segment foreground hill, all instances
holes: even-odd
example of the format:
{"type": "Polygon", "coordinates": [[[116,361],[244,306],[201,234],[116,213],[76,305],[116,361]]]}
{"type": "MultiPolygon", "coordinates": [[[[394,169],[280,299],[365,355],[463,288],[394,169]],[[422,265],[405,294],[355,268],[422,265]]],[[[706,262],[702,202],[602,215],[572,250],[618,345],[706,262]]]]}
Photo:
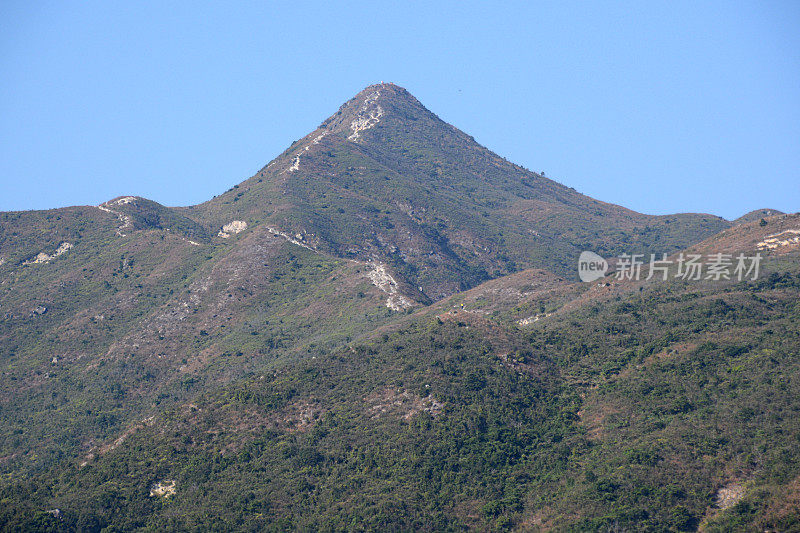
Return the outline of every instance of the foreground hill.
{"type": "MultiPolygon", "coordinates": [[[[598,284],[573,284],[543,271],[527,271],[498,279],[405,316],[336,350],[296,364],[258,371],[224,385],[207,387],[193,399],[132,425],[89,455],[4,486],[1,520],[11,528],[96,529],[385,530],[503,529],[725,531],[793,530],[799,527],[800,439],[800,308],[800,243],[789,242],[779,251],[765,249],[758,279],[686,280],[675,277],[620,281],[611,276],[598,284]],[[538,320],[519,320],[538,309],[538,320]]],[[[702,243],[703,253],[757,253],[767,231],[756,221],[702,243]]],[[[799,216],[778,216],[766,223],[783,232],[800,228],[799,216]]]]}
{"type": "Polygon", "coordinates": [[[151,415],[165,405],[191,397],[211,384],[218,384],[285,359],[307,357],[334,348],[390,319],[414,301],[400,293],[415,293],[396,281],[384,266],[331,257],[298,245],[264,227],[242,229],[211,244],[185,219],[142,199],[128,198],[95,207],[83,207],[47,212],[4,214],[5,260],[0,269],[0,466],[6,473],[46,468],[64,459],[84,456],[128,423],[151,415]]]}

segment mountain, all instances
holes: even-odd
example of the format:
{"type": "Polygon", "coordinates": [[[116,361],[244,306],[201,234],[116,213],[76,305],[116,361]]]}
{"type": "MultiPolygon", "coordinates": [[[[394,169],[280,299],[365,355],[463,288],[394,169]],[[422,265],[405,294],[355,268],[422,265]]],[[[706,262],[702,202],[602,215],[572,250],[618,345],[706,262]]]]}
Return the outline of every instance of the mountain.
{"type": "Polygon", "coordinates": [[[800,218],[761,210],[732,223],[705,213],[650,216],[592,199],[499,157],[426,109],[403,88],[383,83],[363,90],[317,128],[244,182],[201,205],[171,208],[137,196],[118,197],[100,205],[0,214],[0,472],[0,525],[7,530],[198,529],[562,529],[721,530],[746,527],[790,529],[800,521],[792,506],[798,496],[796,397],[800,218]],[[677,279],[618,280],[611,276],[590,284],[576,282],[575,265],[582,249],[611,258],[623,253],[762,253],[763,275],[757,280],[690,281],[677,279]]]}
{"type": "Polygon", "coordinates": [[[769,209],[759,209],[750,212],[734,220],[734,224],[737,224],[754,221],[754,220],[759,221],[760,219],[785,214],[779,210],[769,209]]]}
{"type": "Polygon", "coordinates": [[[623,251],[671,252],[709,236],[730,225],[727,221],[711,215],[687,214],[655,217],[644,215],[581,195],[572,189],[509,162],[476,143],[473,138],[440,120],[404,89],[388,83],[367,87],[311,132],[251,178],[210,201],[187,210],[194,218],[213,221],[217,227],[237,218],[252,224],[267,223],[291,235],[298,234],[321,250],[342,257],[386,262],[433,301],[493,278],[527,268],[544,268],[564,275],[573,275],[573,261],[582,250],[592,248],[602,254],[614,255],[623,251]]]}

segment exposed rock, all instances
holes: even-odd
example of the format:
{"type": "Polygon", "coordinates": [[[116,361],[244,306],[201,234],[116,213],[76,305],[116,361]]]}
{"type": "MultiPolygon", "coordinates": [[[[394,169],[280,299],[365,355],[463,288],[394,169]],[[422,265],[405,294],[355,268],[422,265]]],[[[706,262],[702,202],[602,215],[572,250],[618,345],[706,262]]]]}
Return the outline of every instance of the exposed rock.
{"type": "Polygon", "coordinates": [[[393,414],[401,417],[405,420],[409,420],[419,413],[425,412],[435,417],[440,413],[445,405],[431,396],[423,398],[417,394],[401,389],[396,389],[388,388],[382,391],[376,392],[365,398],[365,400],[370,406],[370,410],[373,414],[373,419],[388,414],[393,414]]]}
{"type": "Polygon", "coordinates": [[[299,241],[304,240],[304,236],[298,233],[295,238],[290,235],[275,228],[267,226],[267,230],[274,235],[282,237],[293,244],[297,245],[312,251],[317,251],[314,247],[299,241]]]}
{"type": "Polygon", "coordinates": [[[387,307],[394,311],[402,311],[409,308],[413,306],[413,302],[404,296],[399,294],[388,296],[386,303],[387,307]]]}
{"type": "Polygon", "coordinates": [[[800,245],[800,230],[796,229],[789,229],[777,234],[766,236],[763,241],[757,244],[757,248],[760,250],[772,250],[788,246],[795,246],[800,245]]]}
{"type": "Polygon", "coordinates": [[[733,506],[741,500],[745,493],[745,489],[740,484],[733,483],[720,488],[717,492],[715,499],[716,504],[722,511],[733,506]]]}
{"type": "Polygon", "coordinates": [[[313,139],[312,144],[317,145],[321,140],[323,138],[330,133],[327,131],[326,131],[324,132],[313,139]]]}
{"type": "Polygon", "coordinates": [[[106,202],[106,205],[113,206],[119,206],[135,202],[137,198],[134,196],[125,196],[127,197],[122,197],[106,202]]]}
{"type": "Polygon", "coordinates": [[[299,170],[300,166],[300,159],[301,155],[308,151],[312,145],[318,145],[322,138],[323,138],[330,133],[328,131],[324,131],[323,133],[315,137],[312,141],[311,145],[305,146],[301,152],[295,156],[291,166],[286,169],[287,171],[292,172],[299,170]]]}
{"type": "Polygon", "coordinates": [[[125,235],[123,231],[134,226],[132,217],[124,213],[111,209],[112,206],[115,207],[136,202],[137,197],[127,196],[106,202],[97,206],[101,210],[116,215],[122,224],[116,230],[117,235],[124,237],[125,235]]]}
{"type": "Polygon", "coordinates": [[[300,156],[301,155],[297,155],[294,160],[292,164],[288,169],[289,172],[295,172],[295,171],[299,170],[300,156]]]}
{"type": "Polygon", "coordinates": [[[522,326],[526,326],[539,321],[540,319],[545,318],[551,316],[551,313],[547,313],[545,314],[535,315],[518,321],[518,325],[522,326]]]}
{"type": "Polygon", "coordinates": [[[354,141],[358,140],[361,132],[373,127],[379,122],[384,112],[382,107],[376,103],[380,95],[380,90],[373,93],[366,97],[356,117],[351,123],[350,127],[353,133],[347,139],[354,141]]]}
{"type": "Polygon", "coordinates": [[[23,263],[25,265],[47,263],[60,256],[65,253],[73,247],[72,243],[66,242],[62,242],[53,254],[54,255],[50,255],[44,252],[40,252],[36,257],[23,263]]]}
{"type": "Polygon", "coordinates": [[[413,302],[405,296],[399,293],[397,281],[387,272],[385,264],[373,264],[374,268],[367,274],[372,283],[382,291],[389,295],[385,305],[394,311],[401,311],[413,306],[413,302]]]}
{"type": "Polygon", "coordinates": [[[221,230],[218,234],[219,237],[224,238],[229,238],[233,234],[237,234],[247,229],[247,222],[239,220],[234,220],[229,223],[223,226],[221,230]]]}
{"type": "Polygon", "coordinates": [[[163,480],[156,483],[151,487],[150,492],[150,497],[163,497],[165,498],[174,495],[176,492],[176,480],[163,480]]]}

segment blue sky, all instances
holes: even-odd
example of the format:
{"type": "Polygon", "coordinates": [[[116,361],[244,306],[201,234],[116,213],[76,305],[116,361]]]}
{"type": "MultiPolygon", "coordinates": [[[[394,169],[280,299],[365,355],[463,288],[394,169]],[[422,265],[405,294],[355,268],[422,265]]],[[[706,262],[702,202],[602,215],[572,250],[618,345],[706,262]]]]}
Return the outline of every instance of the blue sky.
{"type": "Polygon", "coordinates": [[[506,158],[600,199],[647,213],[710,212],[730,219],[761,206],[792,212],[800,210],[800,1],[718,2],[262,2],[34,2],[2,0],[0,12],[0,211],[96,204],[124,193],[144,196],[172,206],[199,203],[241,181],[315,127],[364,86],[383,80],[403,85],[428,108],[506,158]]]}

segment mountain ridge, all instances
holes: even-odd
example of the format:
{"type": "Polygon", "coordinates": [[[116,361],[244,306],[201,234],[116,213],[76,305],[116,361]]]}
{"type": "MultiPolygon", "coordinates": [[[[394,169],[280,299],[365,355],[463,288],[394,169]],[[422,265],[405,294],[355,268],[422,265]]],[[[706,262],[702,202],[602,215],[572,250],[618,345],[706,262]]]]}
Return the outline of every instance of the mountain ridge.
{"type": "Polygon", "coordinates": [[[490,279],[526,268],[545,268],[561,275],[573,274],[572,263],[581,250],[592,248],[605,256],[628,252],[669,253],[706,238],[732,223],[707,214],[643,215],[620,206],[594,200],[548,178],[512,164],[474,141],[473,137],[442,121],[405,89],[389,82],[367,86],[321,123],[319,127],[295,143],[250,178],[200,205],[169,208],[139,197],[118,197],[100,205],[101,211],[123,198],[140,198],[132,204],[122,204],[114,209],[140,229],[174,230],[191,244],[211,244],[223,226],[237,220],[253,226],[264,223],[277,232],[294,236],[304,243],[339,257],[390,264],[401,279],[418,289],[422,300],[436,300],[490,279]]]}

